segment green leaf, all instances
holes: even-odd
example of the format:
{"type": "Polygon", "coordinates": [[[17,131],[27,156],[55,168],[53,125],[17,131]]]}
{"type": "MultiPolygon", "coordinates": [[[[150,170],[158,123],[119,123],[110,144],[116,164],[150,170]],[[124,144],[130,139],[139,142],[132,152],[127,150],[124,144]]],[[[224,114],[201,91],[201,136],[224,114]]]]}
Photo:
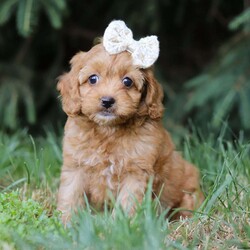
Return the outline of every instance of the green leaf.
{"type": "Polygon", "coordinates": [[[32,76],[31,71],[27,68],[21,65],[12,63],[11,66],[12,72],[5,72],[5,68],[0,64],[0,70],[3,76],[0,86],[0,124],[4,127],[12,129],[12,130],[17,128],[19,124],[20,111],[24,109],[26,116],[24,120],[28,121],[30,123],[34,123],[36,119],[35,110],[35,105],[33,95],[30,87],[32,76]],[[21,109],[20,105],[23,105],[21,109]]]}
{"type": "Polygon", "coordinates": [[[48,0],[45,0],[41,1],[41,5],[42,4],[47,15],[49,19],[52,26],[53,27],[56,29],[60,28],[62,25],[62,19],[61,14],[62,16],[62,10],[60,9],[52,2],[48,0]]]}
{"type": "Polygon", "coordinates": [[[16,92],[13,88],[11,89],[10,90],[10,94],[9,92],[10,98],[9,103],[6,107],[5,112],[5,117],[4,115],[5,120],[5,124],[9,126],[9,127],[13,129],[16,128],[18,123],[17,118],[17,109],[18,99],[18,95],[17,90],[16,92]]]}
{"type": "Polygon", "coordinates": [[[245,10],[239,15],[232,20],[229,24],[229,29],[234,30],[235,30],[246,24],[249,24],[250,22],[250,8],[248,8],[245,10]]]}
{"type": "Polygon", "coordinates": [[[36,121],[36,116],[34,100],[32,94],[32,93],[29,88],[25,88],[23,89],[23,93],[22,95],[27,97],[23,99],[25,100],[23,100],[26,108],[26,114],[28,122],[32,124],[36,121]]]}
{"type": "Polygon", "coordinates": [[[64,10],[65,9],[67,5],[66,6],[66,1],[65,0],[61,0],[53,1],[55,0],[50,0],[52,4],[53,4],[60,10],[64,10]]]}
{"type": "Polygon", "coordinates": [[[234,103],[237,92],[233,89],[228,92],[228,94],[220,101],[218,101],[217,106],[216,104],[214,116],[212,122],[213,126],[218,127],[221,123],[226,114],[228,113],[233,104],[234,103]]]}
{"type": "Polygon", "coordinates": [[[206,74],[202,74],[197,76],[186,82],[186,88],[191,89],[189,88],[197,87],[201,85],[205,82],[210,81],[208,80],[212,77],[210,75],[205,73],[206,74]]]}
{"type": "MultiPolygon", "coordinates": [[[[247,88],[242,88],[239,93],[240,97],[240,107],[239,105],[240,111],[240,117],[244,128],[249,129],[250,129],[250,86],[245,87],[247,88]]],[[[250,84],[250,82],[246,82],[246,84],[250,84]]]]}
{"type": "Polygon", "coordinates": [[[195,107],[199,107],[203,105],[216,98],[220,98],[220,96],[223,96],[225,92],[230,91],[231,87],[234,82],[234,80],[230,74],[226,75],[222,75],[216,76],[206,81],[204,81],[195,88],[194,91],[189,99],[185,108],[188,111],[195,107]]]}
{"type": "Polygon", "coordinates": [[[0,24],[3,24],[8,21],[14,9],[15,8],[18,1],[19,0],[7,0],[0,3],[0,24]]]}
{"type": "Polygon", "coordinates": [[[214,206],[215,202],[220,195],[222,195],[222,194],[225,190],[231,183],[232,181],[232,177],[229,175],[227,175],[225,180],[221,185],[213,194],[210,198],[204,210],[206,212],[204,213],[209,213],[212,207],[214,206]]]}
{"type": "Polygon", "coordinates": [[[27,37],[32,32],[32,28],[36,25],[38,20],[37,15],[37,11],[38,5],[37,1],[33,0],[19,0],[18,6],[17,17],[17,23],[18,31],[22,36],[27,37]]]}

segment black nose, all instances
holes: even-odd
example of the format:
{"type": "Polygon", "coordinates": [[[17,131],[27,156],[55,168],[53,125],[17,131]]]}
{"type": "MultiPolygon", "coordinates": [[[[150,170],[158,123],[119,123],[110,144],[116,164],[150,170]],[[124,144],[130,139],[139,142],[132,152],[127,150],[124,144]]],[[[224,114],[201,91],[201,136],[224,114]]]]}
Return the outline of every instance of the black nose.
{"type": "Polygon", "coordinates": [[[115,102],[115,99],[113,97],[105,96],[101,98],[101,105],[106,108],[108,109],[108,108],[112,107],[115,102]]]}

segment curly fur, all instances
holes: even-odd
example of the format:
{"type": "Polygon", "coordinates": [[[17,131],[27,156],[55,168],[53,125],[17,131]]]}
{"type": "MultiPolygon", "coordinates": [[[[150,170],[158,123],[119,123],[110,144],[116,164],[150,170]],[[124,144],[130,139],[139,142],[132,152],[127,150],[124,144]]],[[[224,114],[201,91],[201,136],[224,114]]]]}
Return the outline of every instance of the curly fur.
{"type": "Polygon", "coordinates": [[[98,44],[89,51],[76,54],[71,61],[71,70],[59,78],[58,88],[62,97],[62,106],[68,117],[65,127],[65,131],[63,143],[63,162],[60,185],[58,196],[58,208],[62,213],[62,218],[65,223],[70,219],[71,212],[80,206],[84,207],[84,195],[86,195],[91,205],[101,208],[111,193],[124,209],[133,214],[136,207],[134,200],[141,202],[149,179],[153,176],[153,191],[156,195],[160,193],[160,199],[162,206],[170,209],[183,208],[176,216],[191,216],[191,211],[195,209],[201,204],[203,197],[199,185],[199,174],[197,168],[183,159],[175,149],[169,134],[163,127],[161,120],[163,109],[162,101],[163,97],[163,92],[161,87],[155,79],[151,68],[147,69],[140,69],[134,66],[130,54],[126,52],[110,56],[104,49],[102,44],[98,44]],[[107,110],[99,103],[103,96],[112,97],[115,101],[114,105],[107,110]],[[123,77],[128,77],[133,80],[133,85],[129,88],[122,83],[123,77]],[[95,85],[89,83],[89,77],[94,74],[100,78],[95,85]]]}

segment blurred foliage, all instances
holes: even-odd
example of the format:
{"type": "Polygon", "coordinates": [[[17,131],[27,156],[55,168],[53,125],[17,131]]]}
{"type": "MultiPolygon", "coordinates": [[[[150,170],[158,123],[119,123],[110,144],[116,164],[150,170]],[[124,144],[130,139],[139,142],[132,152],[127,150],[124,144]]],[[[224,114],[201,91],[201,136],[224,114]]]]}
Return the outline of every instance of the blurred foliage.
{"type": "Polygon", "coordinates": [[[155,68],[157,77],[162,84],[165,92],[165,99],[167,110],[166,125],[177,133],[183,133],[183,126],[189,117],[204,124],[212,120],[217,127],[220,120],[228,117],[235,109],[240,107],[241,113],[239,122],[235,123],[238,119],[237,115],[232,115],[232,121],[235,129],[249,129],[248,118],[245,114],[249,96],[246,91],[247,68],[249,64],[247,42],[249,38],[247,27],[249,20],[249,0],[233,0],[229,2],[225,0],[179,0],[175,1],[167,0],[145,0],[143,4],[139,1],[103,0],[88,1],[66,0],[1,0],[0,6],[0,128],[14,130],[21,126],[27,126],[37,132],[47,123],[56,124],[66,118],[61,110],[56,91],[56,78],[69,68],[68,62],[73,55],[80,50],[86,51],[90,49],[95,38],[102,35],[109,22],[114,19],[123,19],[133,31],[136,39],[151,34],[155,34],[159,36],[161,52],[155,68]],[[221,45],[223,47],[215,58],[215,53],[221,45]],[[190,79],[187,84],[188,88],[184,88],[183,84],[190,79]],[[205,82],[205,75],[209,75],[205,82]],[[236,69],[231,70],[234,64],[236,69]],[[212,66],[207,66],[210,61],[212,66]],[[224,83],[224,90],[221,89],[224,83]]]}
{"type": "Polygon", "coordinates": [[[38,25],[38,21],[39,13],[40,12],[44,11],[47,15],[53,28],[57,29],[62,26],[62,15],[66,7],[66,0],[56,0],[58,1],[50,0],[3,0],[0,4],[0,24],[6,23],[10,18],[12,13],[15,13],[16,17],[16,21],[17,29],[20,35],[26,37],[31,34],[34,28],[38,25]]]}
{"type": "Polygon", "coordinates": [[[0,73],[2,76],[0,88],[1,97],[0,101],[0,105],[2,108],[0,112],[0,119],[3,123],[3,127],[8,127],[14,130],[18,125],[18,119],[17,112],[19,104],[24,104],[26,112],[26,118],[29,123],[34,123],[35,119],[35,108],[34,104],[33,95],[29,86],[33,72],[25,68],[21,66],[23,65],[18,66],[14,64],[9,65],[9,64],[0,65],[0,73]],[[12,70],[12,75],[9,74],[10,67],[12,70]]]}
{"type": "Polygon", "coordinates": [[[250,114],[249,110],[250,106],[250,27],[250,8],[248,8],[230,22],[228,27],[231,29],[241,29],[232,38],[221,47],[217,55],[209,66],[199,75],[186,82],[186,85],[189,91],[190,91],[186,107],[186,111],[190,111],[197,108],[197,114],[196,112],[195,117],[200,122],[206,118],[206,120],[211,120],[212,127],[220,127],[224,120],[227,119],[230,123],[232,128],[250,130],[250,114]],[[198,111],[202,109],[202,113],[198,111]]]}
{"type": "Polygon", "coordinates": [[[229,24],[229,28],[233,30],[240,28],[242,28],[247,32],[249,32],[250,30],[250,8],[247,8],[247,9],[243,11],[240,15],[233,19],[229,24]]]}

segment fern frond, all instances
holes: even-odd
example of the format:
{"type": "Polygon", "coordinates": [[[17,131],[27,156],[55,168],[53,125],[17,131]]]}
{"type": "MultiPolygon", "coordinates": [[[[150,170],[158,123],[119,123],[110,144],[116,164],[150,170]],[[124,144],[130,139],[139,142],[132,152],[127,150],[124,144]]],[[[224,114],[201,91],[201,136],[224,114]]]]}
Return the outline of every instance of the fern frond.
{"type": "Polygon", "coordinates": [[[190,91],[189,98],[186,106],[184,110],[188,112],[197,107],[202,108],[202,112],[196,115],[197,119],[204,121],[204,117],[212,121],[212,125],[215,127],[219,127],[223,119],[231,112],[237,108],[240,112],[237,114],[234,113],[234,117],[229,117],[238,127],[240,126],[244,129],[250,129],[250,114],[249,110],[250,106],[250,84],[249,80],[250,56],[250,48],[249,43],[250,37],[250,33],[245,33],[242,36],[242,33],[238,34],[224,46],[220,50],[216,58],[214,59],[212,64],[200,75],[186,82],[186,86],[190,91]]]}
{"type": "Polygon", "coordinates": [[[248,85],[246,87],[241,89],[239,93],[240,103],[239,109],[240,117],[242,121],[244,127],[248,129],[250,129],[250,83],[249,80],[246,84],[248,85]]]}
{"type": "Polygon", "coordinates": [[[2,76],[0,84],[0,124],[1,128],[5,128],[16,129],[19,125],[20,111],[23,110],[26,117],[22,117],[22,121],[26,121],[30,124],[34,123],[36,119],[34,98],[30,87],[31,81],[33,77],[32,71],[28,68],[21,65],[12,63],[10,64],[0,62],[0,75],[2,76]],[[11,67],[11,71],[9,70],[11,67]]]}
{"type": "Polygon", "coordinates": [[[16,82],[13,81],[12,83],[7,80],[8,81],[2,82],[0,90],[1,92],[1,101],[0,103],[2,108],[1,109],[2,126],[14,129],[16,128],[18,124],[17,117],[17,110],[18,104],[17,106],[18,101],[18,97],[17,93],[16,82]],[[5,104],[8,103],[8,105],[5,104]]]}
{"type": "Polygon", "coordinates": [[[189,88],[197,87],[203,83],[205,81],[209,81],[209,76],[210,78],[209,74],[203,74],[199,75],[186,82],[186,87],[189,88]]]}
{"type": "Polygon", "coordinates": [[[8,21],[11,15],[17,4],[18,0],[2,0],[2,2],[0,4],[0,24],[3,24],[8,21]]]}
{"type": "Polygon", "coordinates": [[[35,0],[19,0],[17,14],[17,25],[18,31],[21,35],[26,37],[31,34],[32,30],[33,32],[33,27],[37,24],[38,20],[37,14],[38,6],[38,2],[35,0]]]}
{"type": "MultiPolygon", "coordinates": [[[[56,29],[60,28],[62,25],[62,7],[66,6],[62,4],[56,4],[56,1],[44,0],[41,1],[41,6],[43,6],[44,10],[48,17],[53,28],[54,27],[56,29]]],[[[61,2],[63,2],[62,0],[61,2]]]]}
{"type": "Polygon", "coordinates": [[[238,93],[233,90],[232,90],[227,93],[227,94],[221,101],[217,101],[217,103],[214,110],[214,116],[212,120],[212,124],[214,127],[218,127],[222,124],[223,120],[228,113],[231,108],[233,106],[237,94],[238,93]]]}
{"type": "Polygon", "coordinates": [[[57,9],[61,10],[65,10],[65,9],[67,5],[66,6],[66,1],[64,0],[56,0],[58,1],[51,0],[51,3],[55,5],[57,9]]]}
{"type": "MultiPolygon", "coordinates": [[[[189,99],[187,103],[186,110],[190,110],[195,107],[199,107],[205,104],[209,101],[218,98],[233,87],[234,81],[235,80],[232,75],[228,74],[230,75],[220,75],[214,76],[210,75],[210,78],[200,78],[201,81],[197,87],[195,87],[195,91],[192,94],[192,98],[189,99]]],[[[192,84],[191,80],[189,83],[192,84]]],[[[196,81],[196,79],[193,80],[196,81]]]]}
{"type": "Polygon", "coordinates": [[[35,103],[34,102],[33,95],[31,91],[31,89],[26,86],[19,91],[22,92],[22,96],[27,96],[23,100],[25,106],[26,114],[26,118],[29,123],[32,124],[36,121],[35,103]]]}
{"type": "Polygon", "coordinates": [[[9,95],[8,105],[6,105],[5,109],[4,120],[4,124],[8,124],[11,129],[15,129],[17,126],[17,116],[18,98],[18,94],[16,90],[15,88],[14,90],[13,86],[9,86],[12,87],[10,90],[9,95]]]}
{"type": "Polygon", "coordinates": [[[246,25],[250,25],[250,8],[248,8],[241,13],[241,14],[236,17],[230,22],[228,27],[230,28],[228,29],[234,30],[238,29],[243,26],[246,25]]]}

